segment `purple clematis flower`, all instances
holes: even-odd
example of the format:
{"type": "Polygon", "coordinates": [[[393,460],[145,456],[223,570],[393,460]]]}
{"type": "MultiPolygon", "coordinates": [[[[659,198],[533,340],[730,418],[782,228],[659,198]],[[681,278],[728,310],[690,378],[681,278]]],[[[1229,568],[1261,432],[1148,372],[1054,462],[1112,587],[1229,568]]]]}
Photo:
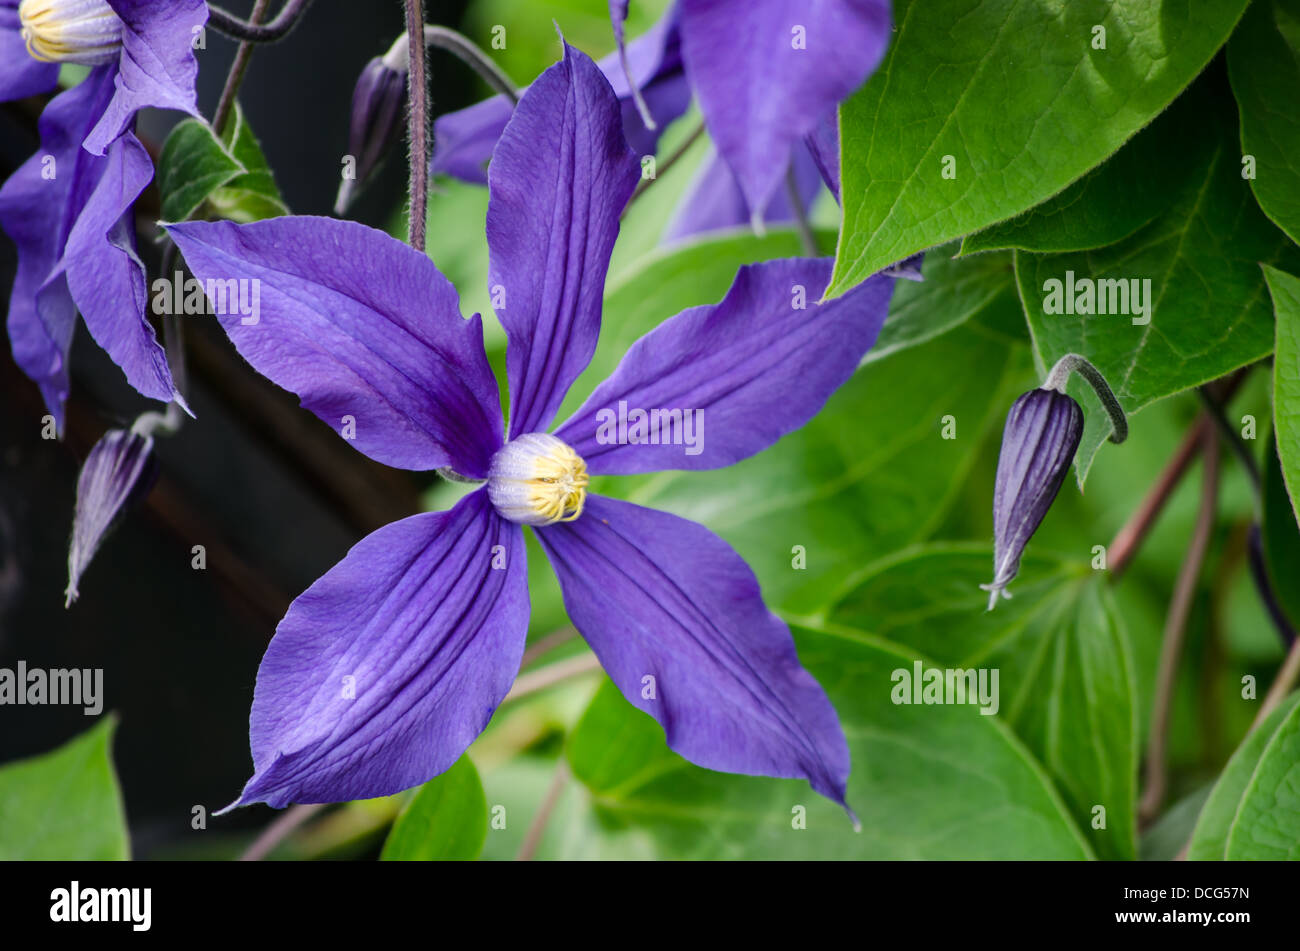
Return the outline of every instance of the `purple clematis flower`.
{"type": "MultiPolygon", "coordinates": [[[[611,0],[610,13],[619,50],[599,63],[619,97],[630,144],[641,154],[653,154],[660,129],[684,113],[693,89],[717,151],[702,168],[667,232],[669,240],[761,221],[777,223],[793,220],[793,211],[781,185],[788,169],[794,169],[794,187],[806,209],[820,192],[818,177],[808,174],[813,162],[833,194],[839,198],[837,109],[839,102],[863,83],[882,59],[892,26],[887,0],[678,0],[651,30],[625,47],[623,29],[628,3],[611,0]],[[645,108],[637,110],[637,91],[643,96],[645,108]]],[[[431,170],[473,182],[485,182],[483,169],[511,111],[505,97],[498,97],[440,118],[435,125],[435,156],[431,170]]]]}
{"type": "Polygon", "coordinates": [[[92,335],[124,371],[130,384],[144,395],[166,401],[178,398],[165,356],[146,317],[146,273],[137,253],[131,206],[153,177],[153,163],[131,130],[136,114],[145,106],[196,112],[194,84],[197,70],[192,44],[208,13],[203,0],[21,0],[0,0],[0,98],[13,98],[54,89],[60,62],[91,66],[87,79],[51,100],[40,120],[41,149],[0,188],[0,224],[18,246],[19,263],[8,314],[8,328],[16,362],[37,384],[60,429],[69,386],[68,355],[78,310],[92,335]]]}
{"type": "Polygon", "coordinates": [[[844,737],[827,695],[799,663],[788,627],[765,607],[754,573],[726,543],[693,521],[587,492],[590,476],[723,467],[757,453],[813,416],[871,347],[886,314],[893,281],[875,276],[842,298],[815,305],[831,274],[830,260],[787,259],[744,267],[721,303],[686,310],[637,341],[614,372],[566,422],[548,432],[570,386],[592,359],[600,327],[604,283],[621,213],[638,180],[638,161],[622,135],[620,103],[595,62],[566,45],[563,59],[532,83],[506,127],[490,168],[487,228],[494,306],[506,331],[511,415],[506,429],[478,318],[462,319],[455,290],[427,257],[377,230],[335,219],[284,217],[251,224],[188,222],[168,227],[196,276],[261,280],[261,321],[251,327],[223,317],[223,327],[246,359],[375,460],[403,468],[448,470],[482,484],[449,510],[405,518],[367,536],[291,605],[261,663],[251,714],[252,776],[235,804],[339,801],[391,794],[425,781],[450,767],[485,727],[519,669],[530,615],[523,525],[531,525],[560,579],[569,616],[628,700],[663,724],[669,745],[694,763],[723,771],[807,779],[816,790],[843,804],[850,761],[844,737]],[[650,439],[647,409],[662,423],[650,439]]]}

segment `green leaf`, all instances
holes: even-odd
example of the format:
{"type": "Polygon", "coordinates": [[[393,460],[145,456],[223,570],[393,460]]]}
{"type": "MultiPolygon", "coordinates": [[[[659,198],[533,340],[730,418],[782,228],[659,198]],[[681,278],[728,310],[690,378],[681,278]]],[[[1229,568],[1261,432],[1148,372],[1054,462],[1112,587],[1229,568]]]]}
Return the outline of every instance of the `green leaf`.
{"type": "Polygon", "coordinates": [[[567,753],[574,775],[588,787],[607,836],[643,845],[648,836],[658,858],[787,859],[802,858],[837,859],[1088,858],[1090,852],[1049,781],[1008,729],[972,708],[895,706],[890,700],[892,671],[910,668],[915,657],[893,646],[853,631],[796,631],[802,661],[824,686],[841,717],[853,760],[847,799],[862,823],[856,834],[842,809],[812,792],[804,781],[737,776],[698,768],[665,749],[662,730],[654,720],[627,704],[607,681],[568,740],[567,753]]]}
{"type": "Polygon", "coordinates": [[[383,847],[381,858],[389,861],[454,860],[474,860],[481,854],[487,834],[488,820],[486,799],[477,771],[468,756],[462,756],[450,769],[421,786],[399,814],[383,847]]]}
{"type": "Polygon", "coordinates": [[[1293,106],[1300,83],[1300,0],[1255,0],[1228,45],[1228,60],[1233,92],[1240,108],[1242,156],[1255,156],[1255,174],[1250,183],[1263,211],[1295,241],[1300,242],[1300,118],[1293,106]]]}
{"type": "Polygon", "coordinates": [[[961,244],[961,255],[990,250],[1011,248],[1041,253],[1053,253],[1088,250],[1121,241],[1168,209],[1194,170],[1203,162],[1210,144],[1201,129],[1202,98],[1193,87],[1176,99],[1173,105],[1111,157],[1060,193],[1022,215],[966,237],[961,244]]]}
{"type": "Polygon", "coordinates": [[[207,203],[211,215],[244,223],[288,213],[262,151],[240,108],[236,106],[230,122],[220,141],[205,120],[188,119],[177,125],[165,143],[159,160],[158,183],[162,199],[162,220],[173,222],[191,219],[207,203]]]}
{"type": "Polygon", "coordinates": [[[1300,628],[1300,588],[1293,580],[1300,577],[1300,527],[1286,487],[1278,456],[1275,435],[1267,446],[1262,482],[1261,540],[1266,568],[1277,600],[1294,628],[1300,628]]]}
{"type": "Polygon", "coordinates": [[[129,843],[124,808],[109,749],[118,718],[111,714],[100,719],[94,727],[52,752],[0,767],[0,861],[78,860],[83,861],[124,860],[129,858],[129,843]]]}
{"type": "MultiPolygon", "coordinates": [[[[1239,171],[1237,145],[1224,107],[1210,109],[1205,134],[1214,140],[1207,162],[1170,210],[1117,245],[1080,253],[1056,255],[1016,254],[1017,279],[1041,366],[1044,370],[1066,353],[1078,353],[1089,359],[1105,377],[1130,416],[1156,401],[1208,381],[1267,356],[1273,347],[1273,323],[1259,262],[1300,262],[1300,252],[1261,213],[1239,171]],[[1096,291],[1096,309],[1104,297],[1108,313],[1085,316],[1045,311],[1064,309],[1064,301],[1078,295],[1080,278],[1096,291]],[[1135,286],[1141,296],[1142,308],[1125,299],[1135,286]]],[[[1075,378],[1068,389],[1085,410],[1085,430],[1075,462],[1081,487],[1098,450],[1111,431],[1109,418],[1091,389],[1075,378]]],[[[1226,92],[1208,98],[1226,103],[1226,92]]]]}
{"type": "Polygon", "coordinates": [[[1166,107],[1201,70],[1227,38],[1247,5],[1246,0],[1190,4],[1180,0],[1123,0],[1051,4],[984,0],[916,0],[896,4],[897,29],[885,61],[864,87],[840,108],[844,219],[830,296],[838,295],[894,261],[1009,218],[1039,204],[1100,163],[1166,107]],[[1094,26],[1105,27],[1105,49],[1094,48],[1094,26]],[[944,178],[945,156],[953,157],[955,177],[944,178]]]}
{"type": "Polygon", "coordinates": [[[977,587],[990,579],[992,556],[990,547],[936,545],[905,552],[869,567],[830,617],[830,623],[868,631],[953,669],[999,670],[998,716],[1014,729],[1060,787],[1072,816],[1101,858],[1132,859],[1136,854],[1135,819],[1137,752],[1135,693],[1131,644],[1100,573],[1078,564],[1036,557],[1026,558],[1011,599],[986,612],[987,595],[977,587]],[[1105,829],[1093,829],[1094,811],[1099,805],[1105,809],[1105,829]]]}
{"type": "Polygon", "coordinates": [[[992,306],[1001,299],[1018,310],[1019,305],[1014,293],[1013,264],[1009,255],[984,255],[971,260],[955,260],[956,243],[927,252],[922,267],[923,281],[897,280],[888,317],[875,344],[864,359],[864,363],[876,362],[906,348],[923,343],[959,326],[992,306]]]}
{"type": "Polygon", "coordinates": [[[1279,460],[1293,507],[1300,521],[1300,280],[1290,274],[1265,266],[1264,273],[1272,299],[1276,321],[1276,350],[1274,362],[1274,425],[1279,460]]]}
{"type": "Polygon", "coordinates": [[[1300,858],[1300,727],[1300,695],[1293,695],[1249,734],[1227,764],[1199,817],[1188,851],[1189,860],[1300,858]]]}

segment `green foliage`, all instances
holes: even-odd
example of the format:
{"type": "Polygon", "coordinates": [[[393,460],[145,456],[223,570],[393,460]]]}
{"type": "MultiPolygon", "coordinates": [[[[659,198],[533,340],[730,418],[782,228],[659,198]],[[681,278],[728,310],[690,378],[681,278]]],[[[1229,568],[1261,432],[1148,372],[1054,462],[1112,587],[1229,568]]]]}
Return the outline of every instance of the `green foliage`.
{"type": "Polygon", "coordinates": [[[1300,3],[1295,0],[1259,0],[1252,4],[1228,46],[1228,58],[1233,90],[1240,111],[1242,153],[1255,158],[1256,168],[1250,182],[1262,210],[1295,241],[1300,241],[1300,116],[1294,108],[1295,92],[1300,86],[1300,3]]]}
{"type": "MultiPolygon", "coordinates": [[[[1259,263],[1300,264],[1300,251],[1259,212],[1247,182],[1241,179],[1237,145],[1225,92],[1210,96],[1204,134],[1213,136],[1211,153],[1171,209],[1125,240],[1104,248],[1062,255],[1016,254],[1017,276],[1040,364],[1047,368],[1067,352],[1083,354],[1103,373],[1125,410],[1131,415],[1156,401],[1218,377],[1268,355],[1273,347],[1273,321],[1259,263]],[[1111,314],[1082,317],[1065,313],[1049,313],[1049,281],[1060,281],[1068,298],[1070,275],[1095,283],[1097,302],[1105,298],[1111,314]],[[1127,313],[1115,313],[1115,304],[1124,302],[1117,284],[1106,290],[1101,281],[1121,281],[1130,294],[1136,285],[1146,312],[1139,315],[1130,296],[1127,313]]],[[[1082,487],[1099,448],[1110,434],[1110,422],[1097,397],[1077,378],[1068,390],[1084,407],[1086,426],[1077,458],[1078,481],[1082,487]]]]}
{"type": "Polygon", "coordinates": [[[1276,350],[1274,362],[1274,408],[1277,451],[1294,510],[1300,514],[1300,280],[1290,274],[1271,268],[1264,268],[1276,315],[1276,350]]]}
{"type": "Polygon", "coordinates": [[[844,220],[831,296],[837,295],[892,262],[1007,219],[1038,205],[1099,164],[1160,112],[1196,76],[1226,39],[1247,5],[1245,0],[1201,4],[1128,0],[1053,5],[962,0],[895,3],[896,30],[886,60],[861,90],[840,108],[844,220]],[[1105,28],[1105,49],[1095,48],[1095,26],[1105,28]]]}
{"type": "Polygon", "coordinates": [[[223,218],[245,223],[288,213],[261,147],[237,104],[220,139],[202,119],[187,119],[176,126],[165,143],[159,160],[158,185],[162,198],[162,216],[164,221],[177,222],[197,216],[202,209],[210,217],[223,218]]]}
{"type": "Polygon", "coordinates": [[[1202,809],[1188,851],[1188,859],[1296,859],[1300,854],[1300,795],[1300,696],[1293,696],[1253,731],[1231,759],[1202,809]]]}
{"type": "Polygon", "coordinates": [[[382,858],[391,861],[412,861],[447,859],[470,860],[477,858],[482,850],[487,833],[487,806],[479,776],[471,760],[463,755],[450,769],[421,786],[402,810],[384,844],[382,858]]]}
{"type": "Polygon", "coordinates": [[[103,717],[94,727],[51,752],[0,767],[0,861],[65,860],[94,861],[129,859],[129,844],[123,804],[111,758],[111,743],[117,719],[111,715],[103,717]]]}

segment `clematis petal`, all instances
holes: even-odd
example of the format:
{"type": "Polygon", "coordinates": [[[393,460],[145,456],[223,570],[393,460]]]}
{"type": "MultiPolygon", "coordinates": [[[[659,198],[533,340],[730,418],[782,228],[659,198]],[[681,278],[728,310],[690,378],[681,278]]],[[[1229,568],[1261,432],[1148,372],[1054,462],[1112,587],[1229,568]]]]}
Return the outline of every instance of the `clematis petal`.
{"type": "Polygon", "coordinates": [[[834,105],[861,85],[882,59],[891,31],[889,0],[681,0],[682,49],[685,66],[714,142],[735,173],[751,210],[764,208],[780,182],[795,143],[810,132],[834,105]]]}
{"type": "Polygon", "coordinates": [[[817,682],[800,666],[788,627],[763,604],[757,580],[745,562],[725,542],[698,524],[661,512],[598,496],[589,496],[584,514],[576,521],[540,528],[536,533],[559,577],[568,614],[627,699],[663,724],[668,745],[690,761],[712,769],[755,775],[806,778],[817,791],[842,804],[850,765],[846,742],[833,707],[817,682]]]}
{"type": "MultiPolygon", "coordinates": [[[[664,241],[679,241],[702,233],[750,226],[754,218],[730,168],[715,151],[703,165],[665,232],[664,241]]],[[[809,210],[821,190],[822,178],[818,166],[807,148],[801,144],[795,147],[792,160],[796,186],[804,209],[809,210]]],[[[785,187],[776,192],[762,215],[762,221],[774,225],[793,221],[795,216],[785,187]]]]}
{"type": "Polygon", "coordinates": [[[0,102],[9,101],[46,93],[57,87],[59,64],[39,62],[29,55],[20,32],[20,24],[17,10],[20,0],[0,0],[0,102]]]}
{"type": "Polygon", "coordinates": [[[109,0],[109,4],[123,21],[122,52],[117,68],[116,93],[85,142],[85,148],[95,154],[105,154],[110,143],[130,127],[136,114],[143,108],[171,109],[197,115],[195,84],[198,68],[193,43],[208,18],[207,4],[201,0],[109,0]]]}
{"type": "Polygon", "coordinates": [[[831,276],[831,259],[786,259],[743,266],[720,304],[689,309],[664,322],[632,345],[615,371],[555,433],[585,460],[592,474],[629,474],[675,469],[707,469],[728,466],[760,451],[813,417],[837,388],[850,377],[875,340],[888,311],[894,279],[877,274],[838,299],[817,303],[831,276]]]}
{"type": "Polygon", "coordinates": [[[153,163],[134,133],[127,132],[110,144],[106,156],[98,160],[103,169],[69,235],[64,256],[68,286],[91,335],[125,373],[130,384],[143,395],[166,402],[177,396],[165,354],[146,315],[148,305],[145,267],[138,255],[131,206],[153,178],[153,163]]]}
{"type": "MultiPolygon", "coordinates": [[[[617,53],[604,58],[596,64],[610,84],[619,100],[625,134],[631,147],[640,155],[654,154],[661,131],[689,107],[691,93],[683,71],[675,16],[671,13],[626,47],[631,75],[638,85],[657,128],[648,130],[639,114],[617,53]]],[[[513,108],[507,98],[498,95],[466,108],[440,116],[434,123],[434,154],[431,164],[432,174],[446,174],[473,184],[487,184],[486,168],[501,134],[510,118],[513,108]]]]}
{"type": "Polygon", "coordinates": [[[18,251],[18,266],[8,311],[8,330],[16,363],[38,384],[48,409],[62,429],[63,407],[69,388],[67,357],[75,326],[76,311],[61,263],[69,233],[107,167],[109,160],[91,155],[80,147],[94,117],[113,94],[113,66],[94,68],[84,81],[52,99],[38,120],[42,147],[0,187],[0,225],[13,241],[18,251]]]}
{"type": "Polygon", "coordinates": [[[481,319],[462,319],[455,289],[426,256],[382,232],[357,223],[324,218],[290,216],[248,224],[190,222],[167,226],[197,279],[217,285],[243,279],[257,306],[224,310],[257,310],[256,314],[232,312],[218,318],[235,346],[256,370],[300,397],[303,405],[372,458],[400,468],[430,470],[450,465],[465,476],[485,479],[492,455],[502,445],[502,423],[497,386],[483,348],[481,319]]]}
{"type": "Polygon", "coordinates": [[[278,808],[293,803],[344,801],[392,794],[426,781],[450,767],[482,730],[512,684],[521,661],[529,615],[526,556],[521,528],[498,518],[481,488],[463,499],[449,512],[420,514],[389,525],[369,535],[295,601],[280,624],[259,668],[251,716],[250,735],[255,772],[234,806],[261,801],[278,808]]]}
{"type": "Polygon", "coordinates": [[[486,223],[494,306],[508,336],[507,367],[511,399],[510,436],[546,429],[571,384],[591,360],[599,331],[604,283],[621,213],[639,178],[639,167],[621,132],[619,105],[607,80],[586,55],[565,44],[563,60],[547,69],[523,95],[499,141],[489,172],[489,203],[486,223]]]}

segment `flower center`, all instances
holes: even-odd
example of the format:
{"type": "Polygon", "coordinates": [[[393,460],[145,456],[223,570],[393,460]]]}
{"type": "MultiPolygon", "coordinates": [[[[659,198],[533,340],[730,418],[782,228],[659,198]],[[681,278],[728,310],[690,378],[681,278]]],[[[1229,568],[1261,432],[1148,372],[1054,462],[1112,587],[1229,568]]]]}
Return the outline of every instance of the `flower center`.
{"type": "Polygon", "coordinates": [[[18,10],[22,37],[31,56],[41,62],[67,62],[90,66],[100,65],[117,59],[122,45],[121,36],[123,23],[105,0],[21,0],[18,10]]]}
{"type": "Polygon", "coordinates": [[[538,526],[576,520],[582,512],[589,480],[585,462],[563,441],[549,434],[531,433],[515,438],[498,451],[491,462],[487,486],[491,501],[501,516],[513,522],[538,526]]]}

